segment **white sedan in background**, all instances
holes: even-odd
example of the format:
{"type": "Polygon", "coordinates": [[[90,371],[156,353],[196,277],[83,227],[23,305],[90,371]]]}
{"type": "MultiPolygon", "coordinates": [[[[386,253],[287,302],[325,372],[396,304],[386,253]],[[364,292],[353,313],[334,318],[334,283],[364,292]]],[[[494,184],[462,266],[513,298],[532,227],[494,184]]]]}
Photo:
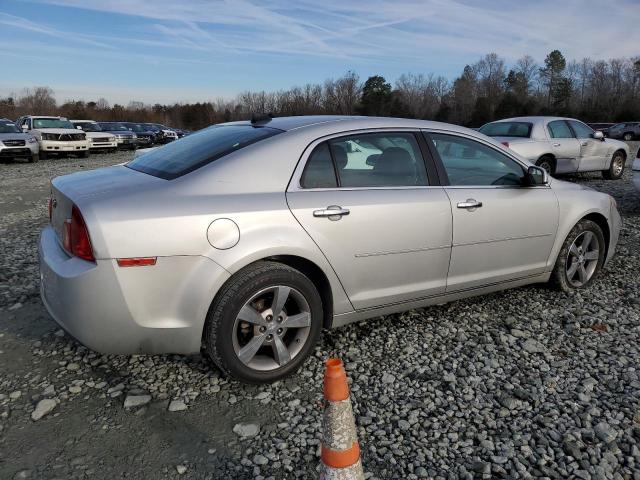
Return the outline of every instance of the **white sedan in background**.
{"type": "Polygon", "coordinates": [[[629,146],[624,142],[604,137],[602,132],[596,131],[579,120],[559,117],[533,116],[510,118],[486,124],[478,131],[493,138],[533,163],[547,170],[551,175],[569,173],[601,171],[605,179],[618,179],[622,177],[626,161],[629,157],[629,146]]]}

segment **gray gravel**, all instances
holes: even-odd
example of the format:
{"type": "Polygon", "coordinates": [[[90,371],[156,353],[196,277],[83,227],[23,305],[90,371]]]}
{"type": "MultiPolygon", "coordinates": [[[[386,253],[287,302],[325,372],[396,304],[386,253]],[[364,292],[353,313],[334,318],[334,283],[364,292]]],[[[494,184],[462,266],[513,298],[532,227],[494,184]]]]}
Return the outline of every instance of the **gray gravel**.
{"type": "Polygon", "coordinates": [[[313,356],[295,376],[267,387],[244,386],[224,379],[209,361],[198,356],[105,356],[91,352],[64,335],[49,318],[39,301],[36,244],[39,229],[45,224],[48,178],[72,171],[123,162],[131,153],[0,166],[0,478],[313,478],[317,469],[320,442],[322,363],[329,355],[339,355],[345,362],[351,382],[353,404],[367,478],[517,478],[640,479],[640,209],[640,195],[633,190],[629,171],[621,181],[605,181],[593,173],[570,178],[615,196],[625,220],[616,259],[589,289],[568,296],[539,285],[383,318],[325,333],[313,356]]]}

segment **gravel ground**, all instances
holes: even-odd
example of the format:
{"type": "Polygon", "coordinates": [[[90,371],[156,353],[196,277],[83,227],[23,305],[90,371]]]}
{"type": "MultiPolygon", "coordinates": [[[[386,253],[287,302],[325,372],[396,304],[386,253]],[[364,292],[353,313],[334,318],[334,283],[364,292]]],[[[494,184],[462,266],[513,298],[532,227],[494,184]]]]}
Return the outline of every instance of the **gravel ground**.
{"type": "Polygon", "coordinates": [[[590,288],[569,296],[539,285],[391,316],[325,333],[319,347],[296,376],[271,386],[254,387],[227,381],[210,362],[198,356],[104,356],[89,351],[64,335],[46,313],[39,300],[36,243],[40,228],[45,225],[49,178],[62,174],[126,161],[130,152],[79,159],[48,160],[37,164],[0,164],[0,479],[135,478],[313,478],[317,468],[320,437],[322,361],[333,353],[344,358],[352,385],[352,397],[367,478],[515,478],[640,479],[640,195],[634,191],[629,171],[621,181],[604,181],[596,174],[569,178],[614,195],[625,221],[616,258],[590,288]]]}

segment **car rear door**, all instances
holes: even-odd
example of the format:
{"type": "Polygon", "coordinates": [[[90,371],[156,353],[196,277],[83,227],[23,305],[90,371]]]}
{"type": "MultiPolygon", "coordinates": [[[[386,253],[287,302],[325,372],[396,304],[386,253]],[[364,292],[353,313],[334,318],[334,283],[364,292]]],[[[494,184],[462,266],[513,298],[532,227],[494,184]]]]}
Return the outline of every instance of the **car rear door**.
{"type": "Polygon", "coordinates": [[[431,143],[443,178],[442,182],[451,201],[453,221],[453,237],[450,266],[447,281],[447,293],[529,277],[544,272],[556,235],[559,214],[557,198],[549,186],[526,186],[524,179],[526,170],[523,165],[494,146],[479,139],[449,132],[430,131],[425,136],[431,143]]]}
{"type": "Polygon", "coordinates": [[[438,185],[433,163],[429,163],[429,174],[425,165],[426,143],[418,131],[363,132],[314,141],[305,151],[287,192],[287,201],[294,216],[316,243],[330,262],[355,308],[359,310],[440,294],[445,291],[451,249],[452,223],[450,202],[442,187],[438,185]]]}
{"type": "Polygon", "coordinates": [[[580,148],[579,143],[573,131],[564,119],[549,121],[546,126],[546,130],[551,142],[551,149],[556,160],[556,173],[572,173],[578,171],[580,152],[580,148]]]}
{"type": "Polygon", "coordinates": [[[567,120],[579,142],[580,148],[580,158],[578,171],[596,171],[608,168],[611,158],[608,157],[608,146],[605,141],[593,138],[594,130],[583,123],[575,120],[567,120]]]}

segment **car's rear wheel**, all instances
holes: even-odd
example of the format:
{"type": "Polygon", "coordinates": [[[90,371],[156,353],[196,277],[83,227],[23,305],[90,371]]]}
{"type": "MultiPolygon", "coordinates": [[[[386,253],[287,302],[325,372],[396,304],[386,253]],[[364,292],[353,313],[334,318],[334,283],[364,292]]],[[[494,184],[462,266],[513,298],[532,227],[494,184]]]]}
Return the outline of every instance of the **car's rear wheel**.
{"type": "Polygon", "coordinates": [[[553,175],[555,172],[555,161],[553,157],[546,155],[538,159],[536,163],[536,165],[546,170],[549,175],[553,175]]]}
{"type": "Polygon", "coordinates": [[[625,164],[625,157],[623,153],[617,150],[614,154],[611,160],[610,165],[608,169],[603,171],[602,174],[605,179],[614,180],[621,178],[624,172],[625,164]]]}
{"type": "Polygon", "coordinates": [[[297,370],[310,353],[320,336],[323,314],[322,301],[313,283],[304,274],[284,264],[264,261],[253,264],[240,271],[225,284],[210,307],[207,317],[203,337],[207,353],[225,374],[247,383],[267,383],[276,381],[297,370]]]}
{"type": "Polygon", "coordinates": [[[558,288],[567,292],[586,287],[601,269],[605,258],[605,239],[601,228],[594,222],[590,220],[582,220],[573,228],[567,237],[557,258],[551,278],[551,283],[558,288]]]}
{"type": "Polygon", "coordinates": [[[631,141],[635,138],[634,137],[633,133],[628,132],[623,135],[623,139],[626,141],[631,141]]]}

